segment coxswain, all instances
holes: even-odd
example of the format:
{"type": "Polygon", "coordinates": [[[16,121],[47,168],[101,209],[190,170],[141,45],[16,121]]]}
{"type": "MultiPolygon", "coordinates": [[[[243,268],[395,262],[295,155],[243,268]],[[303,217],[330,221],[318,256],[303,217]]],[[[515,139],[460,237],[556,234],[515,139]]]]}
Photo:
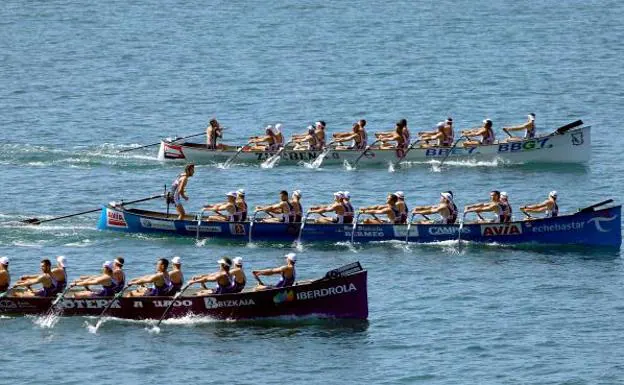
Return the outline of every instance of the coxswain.
{"type": "Polygon", "coordinates": [[[506,223],[512,221],[512,217],[513,213],[512,208],[508,200],[508,196],[507,192],[501,192],[500,197],[500,204],[502,205],[503,211],[503,215],[502,222],[506,223]]]}
{"type": "Polygon", "coordinates": [[[292,210],[292,214],[290,220],[291,223],[301,223],[303,216],[303,208],[301,202],[302,194],[300,190],[294,190],[292,194],[292,198],[290,203],[292,210]]]}
{"type": "Polygon", "coordinates": [[[65,256],[59,256],[56,258],[57,266],[51,270],[51,275],[55,282],[57,293],[62,293],[66,289],[67,283],[67,276],[66,267],[67,261],[65,256]]]}
{"type": "Polygon", "coordinates": [[[115,284],[113,278],[113,263],[110,261],[105,261],[102,266],[102,274],[83,279],[79,279],[72,283],[71,286],[83,286],[85,290],[73,293],[75,298],[104,297],[110,297],[115,295],[115,284]],[[101,286],[101,290],[93,291],[88,287],[97,285],[101,286]]]}
{"type": "Polygon", "coordinates": [[[274,133],[272,125],[270,125],[265,128],[265,135],[263,136],[251,137],[248,143],[253,144],[253,146],[248,147],[248,151],[275,151],[279,149],[278,139],[274,133]]]}
{"type": "Polygon", "coordinates": [[[494,144],[495,140],[495,135],[492,127],[493,125],[491,119],[484,119],[482,127],[477,128],[468,130],[462,130],[462,136],[469,138],[469,139],[462,143],[464,147],[468,146],[489,145],[494,144]],[[481,140],[469,140],[473,137],[476,137],[481,135],[481,140]]]}
{"type": "Polygon", "coordinates": [[[136,278],[130,281],[128,285],[139,285],[152,284],[153,286],[147,289],[141,288],[130,292],[126,295],[130,297],[143,296],[168,296],[172,288],[172,284],[167,271],[169,261],[164,258],[160,258],[156,263],[156,273],[136,278]]]}
{"type": "Polygon", "coordinates": [[[321,149],[320,141],[315,133],[315,128],[312,126],[308,126],[306,134],[298,134],[292,136],[292,142],[295,143],[294,150],[305,150],[316,151],[321,149]]]}
{"type": "Polygon", "coordinates": [[[272,216],[269,218],[263,218],[262,221],[265,222],[269,222],[290,223],[291,217],[294,217],[294,211],[292,206],[288,198],[288,192],[284,190],[280,192],[280,202],[272,205],[262,206],[258,206],[255,208],[255,212],[263,211],[270,214],[279,214],[276,216],[272,216]]]}
{"type": "Polygon", "coordinates": [[[504,207],[500,200],[500,193],[497,189],[490,192],[490,202],[478,203],[474,204],[465,206],[464,213],[473,212],[477,213],[479,217],[479,222],[488,222],[501,223],[505,220],[504,211],[504,207]],[[492,220],[484,220],[479,214],[486,212],[493,212],[496,217],[492,220]]]}
{"type": "Polygon", "coordinates": [[[528,121],[520,125],[508,127],[503,127],[503,131],[507,132],[510,136],[506,141],[517,141],[522,140],[531,139],[535,137],[536,130],[535,123],[535,114],[531,112],[528,116],[528,121]],[[517,137],[508,133],[511,131],[522,131],[524,130],[525,132],[524,138],[517,137]]]}
{"type": "Polygon", "coordinates": [[[439,220],[434,220],[426,219],[418,222],[425,224],[430,224],[434,223],[439,224],[455,224],[457,217],[457,208],[454,204],[452,194],[449,192],[442,192],[441,195],[439,204],[427,206],[419,206],[415,207],[412,213],[421,215],[426,217],[427,215],[438,214],[442,218],[439,220]]]}
{"type": "Polygon", "coordinates": [[[4,293],[5,292],[9,289],[10,285],[9,261],[9,257],[0,257],[0,293],[4,293]]]}
{"type": "Polygon", "coordinates": [[[524,205],[519,209],[525,213],[536,213],[545,212],[547,218],[557,217],[559,211],[557,201],[557,191],[551,191],[548,196],[546,200],[540,203],[531,205],[524,205]]]}
{"type": "Polygon", "coordinates": [[[20,297],[50,297],[55,296],[56,288],[54,284],[54,280],[51,275],[51,263],[49,259],[43,259],[40,263],[41,274],[29,276],[22,276],[19,281],[13,287],[26,287],[27,291],[19,292],[12,292],[13,296],[20,297]],[[33,291],[31,286],[39,284],[43,287],[37,291],[33,291]]]}
{"type": "Polygon", "coordinates": [[[280,274],[280,279],[277,284],[272,286],[268,285],[264,285],[260,284],[256,286],[255,290],[259,290],[271,288],[280,288],[293,286],[295,284],[296,276],[295,266],[296,262],[296,253],[289,253],[285,255],[286,264],[276,268],[260,270],[256,270],[252,272],[254,276],[268,276],[280,274]]]}
{"type": "Polygon", "coordinates": [[[208,216],[207,221],[224,222],[234,222],[237,220],[236,211],[237,213],[236,204],[237,192],[231,191],[226,194],[227,201],[223,203],[205,205],[202,210],[207,211],[212,211],[218,215],[214,215],[208,216]],[[224,210],[224,213],[220,212],[224,210]]]}
{"type": "Polygon", "coordinates": [[[208,126],[206,130],[207,144],[208,149],[216,150],[218,148],[222,148],[223,146],[217,144],[217,139],[222,137],[222,129],[220,125],[216,119],[211,119],[208,126]]]}
{"type": "Polygon", "coordinates": [[[184,278],[183,273],[181,269],[182,262],[180,256],[174,256],[171,261],[173,266],[172,270],[168,272],[169,276],[172,286],[169,295],[174,295],[180,291],[184,284],[184,278]]]}
{"type": "Polygon", "coordinates": [[[217,261],[220,270],[214,273],[197,276],[192,277],[188,284],[200,283],[204,289],[197,292],[197,296],[201,296],[211,294],[225,294],[233,292],[233,287],[230,275],[230,269],[232,265],[232,261],[228,257],[224,257],[217,261]],[[205,285],[206,282],[215,282],[217,286],[213,289],[208,289],[205,285]]]}
{"type": "Polygon", "coordinates": [[[401,219],[399,211],[396,205],[398,198],[395,194],[389,194],[386,201],[386,205],[378,205],[361,208],[359,212],[363,214],[379,215],[383,215],[387,216],[388,220],[383,220],[376,217],[368,218],[363,221],[364,224],[376,224],[391,223],[398,224],[401,219]]]}
{"type": "Polygon", "coordinates": [[[353,206],[350,201],[351,197],[349,191],[343,191],[342,193],[343,199],[342,201],[345,208],[344,217],[344,222],[345,224],[349,224],[353,223],[354,218],[355,214],[355,210],[353,206]]]}
{"type": "Polygon", "coordinates": [[[232,283],[232,293],[238,293],[243,291],[245,287],[246,283],[246,277],[243,268],[243,259],[240,257],[236,257],[232,260],[234,267],[230,271],[230,275],[232,283]]]}
{"type": "Polygon", "coordinates": [[[112,290],[116,293],[120,292],[125,288],[126,278],[124,270],[123,272],[123,267],[125,263],[125,259],[119,256],[114,259],[113,264],[113,275],[112,277],[114,286],[112,290]]]}
{"type": "Polygon", "coordinates": [[[322,216],[315,219],[315,223],[329,223],[344,224],[345,206],[343,202],[344,197],[342,192],[334,192],[334,200],[331,204],[324,206],[316,206],[310,208],[309,213],[323,214],[325,213],[332,212],[336,213],[334,217],[328,217],[322,216]]]}
{"type": "Polygon", "coordinates": [[[237,196],[235,204],[236,204],[236,221],[243,222],[247,221],[248,206],[245,200],[245,189],[240,189],[236,191],[237,196]]]}
{"type": "Polygon", "coordinates": [[[172,203],[175,205],[178,215],[177,219],[180,220],[184,219],[185,214],[185,210],[182,204],[182,199],[186,200],[190,199],[189,198],[186,193],[186,187],[188,182],[188,178],[192,177],[194,175],[195,167],[192,163],[185,166],[184,172],[178,175],[174,181],[171,186],[171,191],[167,198],[167,204],[172,203]]]}

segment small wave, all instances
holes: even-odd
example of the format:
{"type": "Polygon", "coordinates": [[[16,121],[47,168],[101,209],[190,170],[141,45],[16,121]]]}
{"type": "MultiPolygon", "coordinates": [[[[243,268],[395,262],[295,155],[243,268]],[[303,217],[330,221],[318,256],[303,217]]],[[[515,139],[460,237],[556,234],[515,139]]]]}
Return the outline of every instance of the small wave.
{"type": "Polygon", "coordinates": [[[89,239],[84,239],[84,240],[77,242],[72,242],[65,244],[65,246],[72,247],[78,247],[82,248],[84,247],[88,247],[92,245],[92,241],[89,239]]]}
{"type": "Polygon", "coordinates": [[[51,329],[57,324],[61,317],[54,313],[50,313],[52,314],[48,314],[41,316],[37,316],[33,317],[33,323],[43,329],[51,329]]]}

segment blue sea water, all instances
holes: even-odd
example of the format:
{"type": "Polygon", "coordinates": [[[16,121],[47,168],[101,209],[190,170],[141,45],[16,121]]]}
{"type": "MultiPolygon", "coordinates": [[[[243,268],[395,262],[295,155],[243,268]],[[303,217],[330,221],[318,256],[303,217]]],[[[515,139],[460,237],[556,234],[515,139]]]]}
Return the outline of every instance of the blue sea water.
{"type": "MultiPolygon", "coordinates": [[[[302,189],[306,207],[329,200],[334,190],[350,190],[356,206],[381,202],[389,191],[404,190],[409,206],[436,202],[439,190],[453,189],[460,205],[482,200],[495,188],[509,192],[513,206],[542,200],[549,190],[559,190],[561,210],[570,211],[610,197],[619,201],[624,185],[619,127],[624,118],[622,103],[624,95],[624,6],[618,1],[480,1],[396,2],[187,1],[81,2],[70,0],[41,2],[5,0],[0,6],[0,218],[5,223],[32,216],[49,217],[91,209],[111,200],[140,198],[160,191],[180,171],[180,165],[157,162],[156,147],[121,155],[118,150],[158,141],[159,137],[197,133],[215,116],[227,127],[226,142],[241,143],[267,124],[284,123],[287,133],[298,132],[314,120],[326,120],[329,131],[347,130],[355,119],[366,118],[371,130],[391,129],[396,120],[407,117],[412,133],[452,115],[458,129],[476,126],[486,116],[498,127],[522,122],[528,112],[536,112],[539,130],[548,130],[580,118],[593,126],[592,159],[586,166],[453,164],[436,173],[429,164],[417,164],[389,173],[384,166],[347,171],[339,167],[279,167],[269,170],[239,165],[227,170],[200,165],[189,185],[189,211],[197,211],[204,203],[220,201],[225,191],[243,187],[252,205],[272,202],[280,189],[302,189]]],[[[241,383],[530,384],[618,384],[624,376],[622,333],[624,329],[623,266],[620,252],[569,248],[512,248],[495,245],[469,246],[459,252],[455,244],[409,246],[390,243],[351,247],[347,245],[304,246],[299,253],[298,275],[311,279],[340,264],[358,260],[369,270],[370,322],[363,324],[311,320],[266,322],[219,322],[201,318],[166,322],[160,334],[148,334],[145,324],[110,320],[95,335],[88,332],[83,318],[62,319],[49,329],[33,318],[0,318],[2,383],[124,384],[154,382],[241,383]]],[[[246,246],[224,242],[122,235],[95,230],[96,215],[87,215],[34,227],[0,225],[0,254],[10,257],[13,277],[35,271],[41,257],[68,256],[71,276],[95,272],[103,260],[125,255],[129,275],[148,274],[158,256],[181,255],[187,275],[213,270],[220,255],[243,256],[249,269],[275,266],[292,245],[261,244],[246,246]]],[[[161,208],[162,203],[150,202],[142,207],[161,208]]]]}

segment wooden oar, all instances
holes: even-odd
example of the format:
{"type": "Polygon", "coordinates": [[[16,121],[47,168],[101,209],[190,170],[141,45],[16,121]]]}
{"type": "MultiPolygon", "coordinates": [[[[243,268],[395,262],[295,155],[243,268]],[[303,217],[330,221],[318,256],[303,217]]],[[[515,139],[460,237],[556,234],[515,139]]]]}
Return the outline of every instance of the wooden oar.
{"type": "Polygon", "coordinates": [[[521,208],[520,211],[529,219],[535,219],[532,216],[521,208]]]}
{"type": "MultiPolygon", "coordinates": [[[[73,214],[66,215],[53,218],[49,219],[41,220],[37,218],[32,218],[20,221],[21,222],[27,224],[38,225],[44,223],[58,220],[73,217],[95,212],[102,211],[101,207],[96,209],[94,209],[73,214]]],[[[132,201],[126,202],[121,201],[123,205],[137,203],[151,200],[164,197],[164,194],[160,194],[153,196],[132,201]]]]}
{"type": "MultiPolygon", "coordinates": [[[[118,151],[118,153],[122,153],[136,150],[149,147],[155,146],[161,144],[160,140],[159,142],[141,146],[128,149],[126,149],[118,151]]],[[[194,134],[179,138],[175,138],[172,142],[176,142],[185,139],[199,136],[203,135],[207,135],[205,131],[200,133],[194,134]]]]}
{"type": "Polygon", "coordinates": [[[374,145],[382,141],[380,140],[376,140],[370,145],[366,146],[366,147],[356,159],[352,167],[355,168],[356,168],[359,161],[374,145]]]}
{"type": "Polygon", "coordinates": [[[421,142],[420,138],[409,145],[407,149],[403,152],[402,156],[395,162],[391,165],[392,170],[393,169],[397,169],[395,168],[400,167],[400,163],[407,155],[412,148],[417,144],[421,142]]]}
{"type": "Polygon", "coordinates": [[[250,143],[251,142],[246,142],[248,143],[244,145],[239,148],[236,153],[226,160],[223,165],[223,168],[229,168],[233,162],[238,156],[245,148],[245,146],[249,145],[250,143]]]}
{"type": "Polygon", "coordinates": [[[165,310],[161,316],[157,323],[154,327],[155,329],[159,327],[159,326],[165,318],[169,311],[173,306],[174,302],[193,284],[189,282],[184,286],[183,286],[179,292],[174,295],[171,302],[165,310]]]}
{"type": "Polygon", "coordinates": [[[583,124],[583,120],[578,120],[558,128],[549,136],[555,135],[559,135],[563,134],[571,129],[581,125],[583,124]]]}
{"type": "Polygon", "coordinates": [[[257,280],[260,285],[265,286],[266,286],[256,274],[252,274],[256,280],[257,280]]]}
{"type": "Polygon", "coordinates": [[[103,317],[106,313],[119,298],[121,298],[126,290],[134,285],[129,284],[124,287],[121,291],[116,294],[115,295],[108,304],[103,310],[98,317],[96,321],[95,328],[94,326],[96,332],[101,324],[101,321],[103,317]]]}
{"type": "Polygon", "coordinates": [[[510,131],[506,130],[508,129],[503,128],[503,130],[510,138],[514,136],[508,132],[510,131]]]}
{"type": "Polygon", "coordinates": [[[442,160],[439,166],[441,168],[443,164],[456,147],[459,142],[466,137],[462,136],[461,137],[457,139],[453,145],[448,151],[445,156],[442,160]]]}

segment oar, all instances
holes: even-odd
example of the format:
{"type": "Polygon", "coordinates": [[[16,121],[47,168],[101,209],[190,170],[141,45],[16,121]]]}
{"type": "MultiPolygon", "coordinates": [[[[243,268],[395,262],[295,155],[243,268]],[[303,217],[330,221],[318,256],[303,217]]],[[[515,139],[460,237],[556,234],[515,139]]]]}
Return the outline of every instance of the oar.
{"type": "Polygon", "coordinates": [[[461,235],[465,220],[466,214],[468,214],[464,211],[461,222],[460,221],[458,232],[458,249],[461,253],[461,235]]]}
{"type": "Polygon", "coordinates": [[[282,154],[285,150],[287,146],[291,144],[293,141],[291,140],[287,142],[278,150],[278,152],[270,157],[261,164],[261,167],[265,168],[269,168],[273,167],[276,162],[280,159],[282,154]]]}
{"type": "Polygon", "coordinates": [[[256,274],[252,274],[257,281],[258,281],[260,285],[265,286],[266,286],[256,274]]]}
{"type": "Polygon", "coordinates": [[[1,299],[7,296],[15,287],[9,287],[7,290],[1,293],[0,294],[0,299],[1,299]]]}
{"type": "Polygon", "coordinates": [[[414,217],[415,217],[416,213],[412,213],[407,225],[407,229],[406,233],[405,242],[407,245],[409,242],[409,235],[414,217]]]}
{"type": "Polygon", "coordinates": [[[359,161],[373,146],[381,141],[382,140],[376,140],[370,145],[366,146],[366,147],[356,159],[352,167],[355,168],[356,168],[359,161]]]}
{"type": "Polygon", "coordinates": [[[549,136],[555,135],[559,135],[563,134],[571,129],[581,125],[583,124],[583,120],[578,120],[558,128],[549,136]]]}
{"type": "Polygon", "coordinates": [[[331,146],[336,142],[332,141],[331,141],[324,147],[322,151],[318,156],[311,164],[312,168],[319,168],[321,165],[326,156],[330,153],[333,148],[331,146]]]}
{"type": "Polygon", "coordinates": [[[354,238],[357,227],[357,226],[361,213],[357,213],[356,217],[354,219],[352,230],[351,240],[351,244],[355,243],[354,242],[354,238]]]}
{"type": "Polygon", "coordinates": [[[405,150],[400,158],[391,165],[390,170],[400,167],[400,163],[407,155],[412,148],[417,144],[421,142],[420,138],[409,145],[407,149],[405,150]]]}
{"type": "Polygon", "coordinates": [[[514,136],[510,134],[507,129],[503,128],[503,130],[510,138],[514,136]]]}
{"type": "Polygon", "coordinates": [[[117,300],[122,297],[125,291],[134,285],[130,284],[124,287],[120,292],[118,292],[103,310],[98,317],[94,328],[94,332],[97,332],[98,329],[101,324],[101,321],[103,317],[106,313],[112,306],[115,302],[117,300]]]}
{"type": "Polygon", "coordinates": [[[579,209],[579,212],[590,212],[594,211],[593,209],[604,205],[609,204],[613,202],[613,199],[607,199],[607,200],[594,204],[590,206],[584,207],[586,208],[579,209]]]}
{"type": "Polygon", "coordinates": [[[520,211],[529,219],[533,219],[533,217],[528,213],[521,208],[520,211]]]}
{"type": "Polygon", "coordinates": [[[464,138],[466,137],[462,136],[461,137],[457,139],[453,145],[448,151],[442,160],[439,166],[441,168],[443,164],[456,147],[459,142],[464,138]]]}
{"type": "MultiPolygon", "coordinates": [[[[38,225],[42,223],[54,221],[67,218],[73,217],[95,212],[101,211],[101,208],[90,210],[68,215],[66,215],[49,219],[41,220],[37,218],[32,218],[20,221],[26,224],[38,225]]],[[[156,195],[149,197],[127,202],[121,201],[123,205],[137,203],[151,200],[164,197],[161,193],[160,195],[156,195]]]]}
{"type": "Polygon", "coordinates": [[[193,284],[189,282],[184,286],[183,286],[179,292],[174,295],[171,302],[165,310],[161,316],[157,323],[154,327],[156,330],[165,318],[169,311],[173,306],[173,305],[178,298],[193,284]]]}
{"type": "Polygon", "coordinates": [[[236,153],[226,160],[223,165],[223,168],[229,168],[233,162],[244,149],[245,147],[246,146],[250,144],[250,142],[246,142],[248,143],[244,145],[239,148],[236,153]]]}
{"type": "MultiPolygon", "coordinates": [[[[118,153],[122,153],[136,150],[149,147],[155,146],[161,144],[160,140],[159,142],[141,146],[128,149],[126,149],[118,151],[118,153]]],[[[185,139],[199,136],[204,135],[207,133],[205,131],[200,133],[194,134],[179,138],[174,138],[176,139],[171,142],[176,142],[185,139]]]]}

